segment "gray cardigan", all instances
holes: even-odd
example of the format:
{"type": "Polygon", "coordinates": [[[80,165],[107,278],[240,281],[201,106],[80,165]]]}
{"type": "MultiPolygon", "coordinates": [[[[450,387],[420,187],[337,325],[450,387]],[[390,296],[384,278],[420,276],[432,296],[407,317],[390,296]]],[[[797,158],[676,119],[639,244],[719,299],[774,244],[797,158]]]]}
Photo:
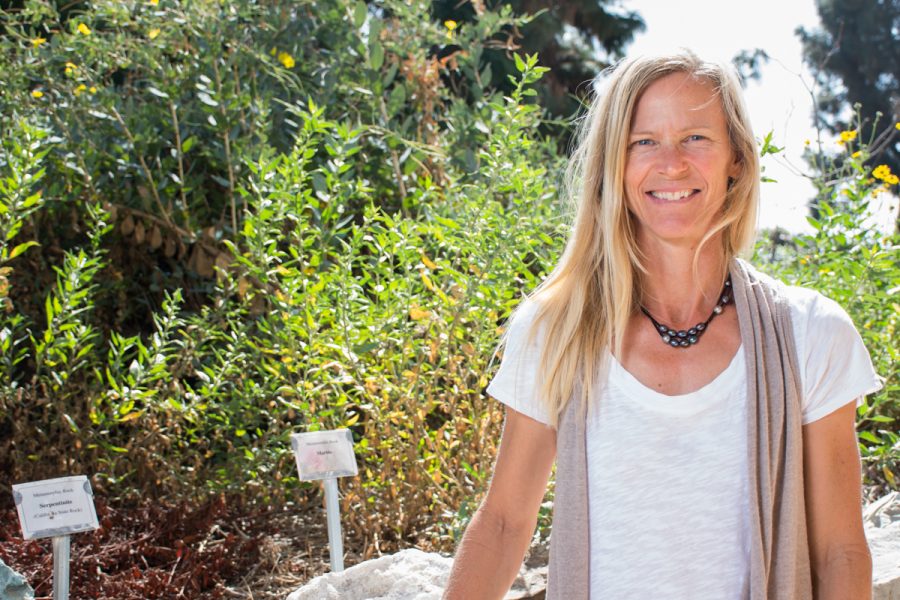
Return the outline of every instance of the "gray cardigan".
{"type": "MultiPolygon", "coordinates": [[[[799,371],[789,308],[780,283],[759,273],[743,260],[735,259],[730,266],[741,338],[746,358],[748,410],[747,416],[750,489],[756,491],[750,498],[750,600],[812,600],[812,589],[805,515],[799,371]]],[[[580,403],[573,398],[561,414],[557,439],[557,470],[549,565],[548,600],[588,600],[590,593],[590,553],[585,421],[580,403]]]]}

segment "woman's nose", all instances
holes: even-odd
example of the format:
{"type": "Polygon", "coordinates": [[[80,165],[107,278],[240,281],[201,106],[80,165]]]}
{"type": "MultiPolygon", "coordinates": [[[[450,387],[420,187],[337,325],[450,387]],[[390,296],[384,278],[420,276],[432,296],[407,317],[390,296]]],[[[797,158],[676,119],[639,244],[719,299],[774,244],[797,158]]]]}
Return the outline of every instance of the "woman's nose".
{"type": "Polygon", "coordinates": [[[688,165],[682,148],[675,144],[662,144],[657,155],[657,168],[660,173],[669,176],[678,176],[683,174],[687,169],[688,165]]]}

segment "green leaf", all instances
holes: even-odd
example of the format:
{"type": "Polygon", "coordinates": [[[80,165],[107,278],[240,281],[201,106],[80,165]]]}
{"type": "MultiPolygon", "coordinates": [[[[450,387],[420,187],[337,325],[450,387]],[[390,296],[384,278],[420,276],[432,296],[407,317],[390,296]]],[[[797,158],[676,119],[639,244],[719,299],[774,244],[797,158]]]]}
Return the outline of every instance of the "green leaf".
{"type": "Polygon", "coordinates": [[[858,433],[858,437],[867,441],[877,444],[881,444],[882,440],[880,439],[872,433],[868,431],[863,431],[858,433]]]}
{"type": "Polygon", "coordinates": [[[391,92],[388,103],[388,112],[392,115],[396,114],[401,109],[406,98],[406,90],[404,85],[398,83],[391,92]]]}
{"type": "Polygon", "coordinates": [[[355,4],[354,9],[353,20],[355,28],[360,28],[364,23],[366,19],[367,15],[367,8],[364,2],[359,1],[355,4]]]}
{"type": "Polygon", "coordinates": [[[40,245],[35,241],[29,241],[18,245],[13,248],[8,259],[11,260],[15,258],[26,251],[30,247],[40,245]]]}
{"type": "Polygon", "coordinates": [[[894,422],[895,419],[884,415],[876,415],[869,418],[868,420],[875,422],[884,423],[889,423],[894,422]]]}
{"type": "Polygon", "coordinates": [[[513,53],[516,69],[520,72],[524,72],[526,69],[526,65],[524,61],[518,53],[513,53]]]}
{"type": "Polygon", "coordinates": [[[196,142],[196,136],[190,136],[182,142],[182,146],[181,150],[184,154],[188,153],[193,146],[196,142]]]}
{"type": "Polygon", "coordinates": [[[383,64],[384,58],[384,50],[382,45],[378,41],[373,41],[370,45],[370,66],[375,70],[379,70],[383,64]]]}

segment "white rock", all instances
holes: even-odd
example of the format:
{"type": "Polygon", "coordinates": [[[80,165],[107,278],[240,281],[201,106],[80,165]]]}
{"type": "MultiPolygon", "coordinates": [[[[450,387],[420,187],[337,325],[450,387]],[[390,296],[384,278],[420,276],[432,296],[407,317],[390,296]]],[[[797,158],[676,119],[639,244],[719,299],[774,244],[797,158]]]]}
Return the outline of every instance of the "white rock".
{"type": "Polygon", "coordinates": [[[317,577],[288,596],[287,600],[439,600],[446,585],[453,559],[415,549],[407,549],[392,555],[388,555],[353,566],[340,573],[330,573],[317,577]]]}
{"type": "Polygon", "coordinates": [[[869,505],[864,512],[866,534],[873,559],[873,600],[900,600],[900,493],[894,492],[869,505]]]}

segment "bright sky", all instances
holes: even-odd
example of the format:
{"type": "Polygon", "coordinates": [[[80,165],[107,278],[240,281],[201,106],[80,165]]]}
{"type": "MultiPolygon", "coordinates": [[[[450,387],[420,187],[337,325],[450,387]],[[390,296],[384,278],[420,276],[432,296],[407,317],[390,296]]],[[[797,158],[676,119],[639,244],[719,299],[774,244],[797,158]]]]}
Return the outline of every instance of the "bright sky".
{"type": "Polygon", "coordinates": [[[812,185],[798,173],[806,172],[806,165],[801,157],[805,139],[815,140],[815,132],[811,124],[812,101],[806,86],[812,81],[802,62],[801,44],[794,32],[797,26],[814,27],[819,23],[814,0],[756,0],[752,3],[715,0],[620,0],[621,7],[639,12],[647,27],[628,48],[627,53],[655,53],[687,46],[703,58],[729,61],[742,50],[762,48],[772,59],[761,68],[761,80],[749,82],[745,92],[756,137],[761,140],[770,130],[774,132],[773,143],[786,149],[783,157],[766,157],[763,161],[766,175],[775,179],[778,183],[763,183],[760,228],[770,228],[778,225],[790,231],[809,231],[807,202],[814,194],[812,185]]]}

